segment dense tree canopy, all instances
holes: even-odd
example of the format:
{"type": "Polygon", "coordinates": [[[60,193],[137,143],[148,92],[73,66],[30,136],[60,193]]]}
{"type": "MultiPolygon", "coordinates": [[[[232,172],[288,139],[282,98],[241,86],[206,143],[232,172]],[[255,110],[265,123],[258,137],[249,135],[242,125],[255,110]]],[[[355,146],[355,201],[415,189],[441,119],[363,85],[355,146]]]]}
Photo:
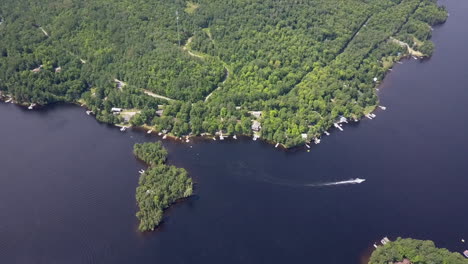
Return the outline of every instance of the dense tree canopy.
{"type": "Polygon", "coordinates": [[[436,248],[434,242],[430,241],[417,240],[413,239],[406,239],[398,238],[396,241],[390,242],[383,246],[378,247],[371,256],[369,264],[391,264],[401,262],[405,259],[409,260],[413,264],[467,264],[468,260],[458,253],[453,253],[445,249],[436,248]]]}
{"type": "Polygon", "coordinates": [[[256,119],[262,123],[261,137],[290,147],[319,136],[341,116],[357,120],[370,111],[379,103],[374,89],[394,62],[409,53],[406,45],[430,57],[434,49],[431,41],[431,25],[443,23],[447,17],[445,9],[437,6],[436,0],[230,0],[164,1],[96,0],[92,1],[50,0],[38,1],[26,0],[3,0],[0,10],[3,21],[0,25],[0,89],[18,101],[45,104],[60,101],[85,103],[102,122],[119,123],[122,119],[111,114],[111,107],[139,109],[145,112],[144,118],[137,114],[135,124],[145,123],[159,130],[166,130],[177,136],[202,133],[251,134],[251,120],[256,119]],[[262,111],[261,117],[253,117],[249,111],[262,111]],[[163,110],[162,115],[157,115],[155,110],[163,110]]]}
{"type": "Polygon", "coordinates": [[[134,154],[139,158],[149,165],[153,165],[162,164],[166,161],[167,155],[168,154],[166,149],[164,148],[160,142],[155,142],[157,143],[151,143],[135,144],[134,147],[134,154]]]}
{"type": "Polygon", "coordinates": [[[140,231],[147,231],[152,230],[159,225],[163,217],[163,210],[168,207],[177,200],[192,195],[192,180],[188,177],[187,173],[184,169],[166,165],[164,163],[166,159],[167,152],[158,141],[157,143],[151,143],[135,144],[134,148],[134,152],[136,156],[151,165],[148,170],[141,174],[139,181],[139,185],[136,190],[136,197],[139,209],[136,215],[140,221],[139,228],[140,231]]]}

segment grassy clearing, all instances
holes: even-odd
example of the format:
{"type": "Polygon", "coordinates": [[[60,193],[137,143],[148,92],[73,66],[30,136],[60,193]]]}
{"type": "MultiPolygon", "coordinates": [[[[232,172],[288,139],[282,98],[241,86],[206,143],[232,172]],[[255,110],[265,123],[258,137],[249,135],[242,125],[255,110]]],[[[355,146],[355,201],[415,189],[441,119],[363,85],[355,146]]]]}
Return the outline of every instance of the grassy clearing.
{"type": "Polygon", "coordinates": [[[199,8],[199,4],[197,3],[193,3],[195,2],[188,1],[186,7],[184,11],[189,14],[191,14],[195,13],[198,8],[199,8]]]}

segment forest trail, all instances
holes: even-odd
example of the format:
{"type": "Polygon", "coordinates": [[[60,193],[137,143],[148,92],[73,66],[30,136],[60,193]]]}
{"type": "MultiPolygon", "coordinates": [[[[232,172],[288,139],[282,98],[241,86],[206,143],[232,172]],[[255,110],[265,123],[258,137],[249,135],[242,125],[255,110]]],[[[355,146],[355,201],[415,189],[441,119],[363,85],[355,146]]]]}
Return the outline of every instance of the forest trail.
{"type": "Polygon", "coordinates": [[[214,92],[220,89],[219,85],[216,89],[209,94],[207,96],[204,101],[204,102],[208,102],[207,101],[211,96],[214,92]]]}
{"type": "Polygon", "coordinates": [[[156,94],[150,91],[143,89],[144,93],[152,97],[162,99],[169,101],[175,100],[161,95],[156,94]]]}
{"type": "MultiPolygon", "coordinates": [[[[223,80],[219,86],[209,94],[206,96],[204,102],[208,102],[206,101],[211,97],[214,92],[221,89],[221,85],[225,83],[228,78],[229,78],[230,72],[228,68],[224,62],[219,58],[218,58],[223,64],[223,66],[225,70],[225,76],[223,80]]],[[[202,59],[205,57],[202,55],[195,54],[192,52],[191,51],[189,47],[190,43],[192,42],[194,37],[193,36],[189,38],[186,43],[183,47],[183,50],[188,52],[189,55],[195,57],[202,59]]],[[[211,35],[209,34],[210,39],[211,39],[211,35]]]]}
{"type": "MultiPolygon", "coordinates": [[[[225,73],[225,77],[221,84],[221,85],[224,84],[229,77],[230,73],[228,68],[225,66],[224,66],[226,74],[225,73]]],[[[214,92],[221,89],[221,86],[219,86],[209,94],[206,97],[204,101],[204,102],[208,102],[206,101],[211,97],[214,92]]]]}
{"type": "MultiPolygon", "coordinates": [[[[145,94],[155,98],[157,98],[169,101],[175,100],[152,92],[148,90],[144,89],[142,89],[145,94]]],[[[117,85],[117,88],[120,90],[122,90],[123,87],[127,85],[128,84],[120,80],[116,79],[114,79],[114,81],[117,85]]]]}
{"type": "Polygon", "coordinates": [[[203,56],[195,54],[192,52],[191,51],[188,47],[192,41],[193,40],[193,36],[189,38],[186,43],[183,47],[183,50],[188,52],[189,55],[195,57],[203,59],[203,56]]]}
{"type": "Polygon", "coordinates": [[[373,15],[369,15],[366,19],[353,34],[351,37],[340,50],[337,55],[337,57],[346,50],[349,45],[355,38],[363,28],[367,26],[367,24],[371,18],[372,16],[373,15]]]}
{"type": "MultiPolygon", "coordinates": [[[[44,31],[46,30],[42,27],[39,27],[39,29],[43,32],[46,37],[50,38],[50,36],[47,31],[44,31]]],[[[86,64],[86,61],[84,59],[80,58],[78,59],[80,60],[82,64],[86,64]]],[[[72,52],[68,50],[66,51],[68,52],[73,55],[73,56],[78,57],[77,55],[72,52]]]]}
{"type": "Polygon", "coordinates": [[[50,37],[48,33],[49,32],[46,32],[42,27],[38,27],[41,29],[45,36],[50,37]]]}

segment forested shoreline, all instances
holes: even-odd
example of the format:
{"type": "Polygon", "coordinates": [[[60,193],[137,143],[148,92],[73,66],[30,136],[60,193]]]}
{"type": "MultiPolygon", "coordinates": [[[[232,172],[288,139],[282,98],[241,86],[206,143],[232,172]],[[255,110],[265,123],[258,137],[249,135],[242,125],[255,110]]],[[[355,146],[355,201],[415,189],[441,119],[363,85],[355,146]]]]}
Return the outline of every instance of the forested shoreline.
{"type": "Polygon", "coordinates": [[[436,247],[433,241],[425,240],[419,240],[407,238],[405,239],[399,238],[395,241],[390,241],[383,246],[379,246],[372,254],[370,259],[369,264],[398,264],[396,263],[404,264],[431,264],[435,263],[460,264],[467,264],[468,260],[458,253],[453,253],[446,249],[436,247]]]}
{"type": "Polygon", "coordinates": [[[236,0],[163,1],[131,1],[127,0],[95,1],[46,0],[39,3],[29,0],[6,0],[0,7],[0,91],[20,103],[36,103],[42,105],[58,102],[84,103],[103,122],[115,124],[129,123],[135,126],[145,125],[156,131],[164,131],[176,137],[220,133],[226,135],[255,133],[263,139],[290,147],[299,145],[318,137],[342,117],[356,121],[379,105],[375,88],[395,62],[415,51],[422,56],[430,56],[435,48],[430,40],[433,26],[444,22],[448,13],[433,0],[382,0],[368,1],[354,0],[240,1],[236,0]],[[114,107],[133,110],[137,113],[129,121],[111,111],[114,107]],[[252,121],[260,122],[259,131],[252,131],[252,121]]]}
{"type": "Polygon", "coordinates": [[[149,165],[148,169],[140,174],[139,185],[136,190],[136,198],[139,209],[136,215],[140,221],[139,228],[140,231],[152,231],[160,224],[163,218],[163,211],[179,199],[188,197],[192,195],[193,186],[192,181],[189,177],[185,169],[166,165],[167,152],[160,142],[150,143],[134,144],[134,155],[149,165]]]}

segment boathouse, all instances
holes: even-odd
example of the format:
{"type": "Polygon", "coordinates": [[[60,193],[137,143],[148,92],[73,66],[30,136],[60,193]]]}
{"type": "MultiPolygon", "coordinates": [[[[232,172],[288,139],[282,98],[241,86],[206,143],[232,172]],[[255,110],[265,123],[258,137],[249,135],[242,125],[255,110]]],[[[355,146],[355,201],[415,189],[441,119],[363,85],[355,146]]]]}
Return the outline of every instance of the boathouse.
{"type": "Polygon", "coordinates": [[[343,123],[347,123],[348,121],[346,117],[342,116],[340,116],[337,121],[337,123],[340,123],[338,124],[343,123]]]}

